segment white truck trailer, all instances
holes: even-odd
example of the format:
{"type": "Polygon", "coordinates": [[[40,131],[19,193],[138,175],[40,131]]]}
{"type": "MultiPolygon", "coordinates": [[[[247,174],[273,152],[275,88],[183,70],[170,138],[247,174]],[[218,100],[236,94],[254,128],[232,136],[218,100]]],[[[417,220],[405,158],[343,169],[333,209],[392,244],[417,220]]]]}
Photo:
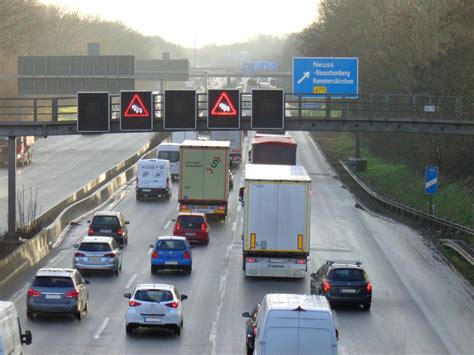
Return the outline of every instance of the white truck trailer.
{"type": "Polygon", "coordinates": [[[311,180],[303,166],[247,164],[245,174],[245,186],[240,189],[239,198],[244,207],[243,240],[243,267],[246,276],[283,277],[304,278],[307,272],[310,247],[310,234],[311,180]]]}

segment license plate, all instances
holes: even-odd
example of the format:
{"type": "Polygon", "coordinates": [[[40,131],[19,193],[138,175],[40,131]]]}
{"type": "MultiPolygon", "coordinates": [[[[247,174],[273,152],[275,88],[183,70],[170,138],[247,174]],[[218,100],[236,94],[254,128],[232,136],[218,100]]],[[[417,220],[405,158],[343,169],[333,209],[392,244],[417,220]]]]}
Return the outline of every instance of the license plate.
{"type": "Polygon", "coordinates": [[[102,257],[100,256],[91,256],[87,258],[89,259],[87,260],[92,261],[100,261],[102,257]]]}
{"type": "Polygon", "coordinates": [[[144,318],[145,323],[146,322],[150,322],[161,323],[162,321],[162,319],[158,317],[148,317],[144,318]]]}
{"type": "Polygon", "coordinates": [[[151,192],[151,189],[142,189],[142,192],[151,192]]]}
{"type": "Polygon", "coordinates": [[[197,234],[195,233],[185,233],[185,236],[194,236],[197,234]]]}
{"type": "Polygon", "coordinates": [[[103,233],[110,233],[113,231],[110,229],[100,229],[100,232],[103,233]]]}
{"type": "Polygon", "coordinates": [[[61,297],[61,295],[45,295],[45,298],[48,299],[60,299],[61,297]]]}
{"type": "Polygon", "coordinates": [[[270,259],[270,263],[284,263],[285,261],[286,260],[280,259],[270,259]]]}
{"type": "Polygon", "coordinates": [[[356,290],[354,289],[349,289],[343,288],[342,290],[341,288],[341,293],[351,294],[355,294],[356,292],[356,290]]]}
{"type": "Polygon", "coordinates": [[[166,261],[165,264],[168,265],[176,265],[179,263],[176,261],[166,261]]]}

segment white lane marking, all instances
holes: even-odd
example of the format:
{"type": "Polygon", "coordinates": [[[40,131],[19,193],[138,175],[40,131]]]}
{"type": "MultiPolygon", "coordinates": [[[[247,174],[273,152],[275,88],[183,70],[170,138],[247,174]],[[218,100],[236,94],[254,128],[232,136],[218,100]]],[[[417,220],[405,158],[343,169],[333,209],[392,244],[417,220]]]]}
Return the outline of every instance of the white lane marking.
{"type": "Polygon", "coordinates": [[[132,275],[130,279],[127,283],[124,288],[128,289],[128,287],[129,289],[132,283],[133,283],[137,276],[137,273],[136,273],[132,275]]]}
{"type": "Polygon", "coordinates": [[[237,206],[237,213],[239,213],[241,209],[241,204],[239,201],[239,204],[237,206]]]}
{"type": "Polygon", "coordinates": [[[232,229],[234,234],[235,234],[237,226],[237,222],[234,222],[233,225],[232,229]]]}
{"type": "Polygon", "coordinates": [[[29,285],[26,285],[18,291],[12,296],[11,301],[15,303],[17,303],[20,299],[21,298],[26,295],[26,293],[29,287],[29,285]]]}
{"type": "Polygon", "coordinates": [[[163,229],[166,230],[169,226],[171,222],[172,221],[168,220],[163,229]]]}
{"type": "Polygon", "coordinates": [[[216,355],[216,340],[219,320],[220,318],[220,314],[223,304],[227,280],[227,275],[229,271],[228,265],[225,274],[221,276],[219,287],[220,297],[220,301],[216,314],[216,320],[214,321],[213,322],[209,339],[212,344],[212,355],[216,355]]]}
{"type": "Polygon", "coordinates": [[[106,317],[102,322],[94,334],[93,338],[96,339],[98,339],[103,331],[106,327],[108,323],[109,319],[109,317],[106,317]]]}

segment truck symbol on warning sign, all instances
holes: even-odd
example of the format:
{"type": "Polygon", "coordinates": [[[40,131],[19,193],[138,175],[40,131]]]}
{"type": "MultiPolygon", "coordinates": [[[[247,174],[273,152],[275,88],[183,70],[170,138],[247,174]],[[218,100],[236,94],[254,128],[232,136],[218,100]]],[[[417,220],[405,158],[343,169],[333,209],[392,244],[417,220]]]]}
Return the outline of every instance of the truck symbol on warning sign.
{"type": "Polygon", "coordinates": [[[124,117],[149,117],[149,113],[138,94],[135,94],[129,104],[126,110],[125,109],[124,117]]]}
{"type": "Polygon", "coordinates": [[[226,92],[222,92],[215,104],[211,112],[212,115],[221,116],[234,116],[238,113],[237,112],[229,97],[226,92]]]}

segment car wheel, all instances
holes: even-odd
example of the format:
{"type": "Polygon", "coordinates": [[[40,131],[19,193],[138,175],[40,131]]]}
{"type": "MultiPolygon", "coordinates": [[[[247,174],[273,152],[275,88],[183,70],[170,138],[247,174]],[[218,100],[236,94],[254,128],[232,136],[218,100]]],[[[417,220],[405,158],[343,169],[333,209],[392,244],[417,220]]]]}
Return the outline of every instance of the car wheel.
{"type": "Polygon", "coordinates": [[[188,275],[191,274],[192,270],[192,265],[186,267],[186,272],[188,275]]]}
{"type": "Polygon", "coordinates": [[[119,276],[120,270],[120,268],[118,267],[116,268],[115,268],[114,272],[115,276],[119,276]]]}
{"type": "Polygon", "coordinates": [[[35,315],[34,312],[33,312],[29,310],[27,310],[26,315],[27,313],[27,318],[31,320],[33,320],[35,315]]]}
{"type": "Polygon", "coordinates": [[[139,201],[141,200],[141,198],[139,194],[136,194],[136,200],[139,201]]]}
{"type": "Polygon", "coordinates": [[[371,306],[371,303],[365,303],[367,304],[363,304],[363,309],[367,311],[370,310],[371,306]]]}
{"type": "Polygon", "coordinates": [[[181,334],[181,326],[175,326],[174,335],[176,336],[180,336],[181,334]]]}
{"type": "Polygon", "coordinates": [[[128,245],[128,234],[127,237],[123,239],[124,243],[124,245],[128,245]]]}
{"type": "Polygon", "coordinates": [[[242,263],[242,270],[245,271],[246,269],[246,265],[245,258],[243,258],[242,263]]]}
{"type": "Polygon", "coordinates": [[[156,274],[158,271],[158,266],[152,265],[151,266],[151,274],[156,274]]]}
{"type": "Polygon", "coordinates": [[[131,335],[133,334],[134,327],[130,324],[127,324],[126,327],[126,334],[131,335]]]}
{"type": "Polygon", "coordinates": [[[252,355],[253,353],[253,349],[251,349],[248,345],[247,343],[246,346],[246,351],[247,355],[252,355]]]}
{"type": "Polygon", "coordinates": [[[210,244],[209,243],[209,239],[208,239],[203,243],[206,245],[210,244]]]}
{"type": "Polygon", "coordinates": [[[82,310],[79,309],[75,314],[75,316],[77,319],[77,320],[81,321],[82,319],[82,310]]]}

